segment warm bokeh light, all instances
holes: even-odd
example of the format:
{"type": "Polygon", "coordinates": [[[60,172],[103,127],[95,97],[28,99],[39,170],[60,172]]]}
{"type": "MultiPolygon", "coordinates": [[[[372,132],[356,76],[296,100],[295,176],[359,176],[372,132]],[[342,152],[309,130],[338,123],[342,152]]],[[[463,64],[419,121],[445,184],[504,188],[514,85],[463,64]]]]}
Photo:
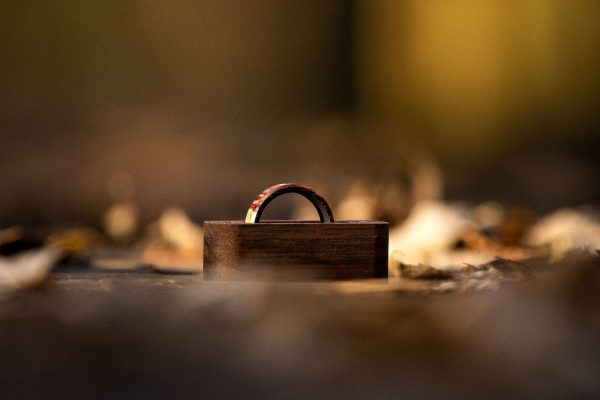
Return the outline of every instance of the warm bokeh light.
{"type": "MultiPolygon", "coordinates": [[[[597,177],[600,92],[600,9],[597,1],[531,0],[519,2],[491,1],[320,1],[272,3],[268,1],[128,2],[79,3],[8,3],[1,6],[3,56],[0,65],[3,87],[0,96],[0,177],[4,190],[0,200],[0,223],[51,225],[82,221],[101,225],[101,214],[117,201],[133,201],[139,208],[139,221],[146,225],[171,205],[181,206],[194,218],[240,218],[248,200],[261,188],[278,181],[312,182],[325,187],[325,196],[342,199],[358,180],[380,193],[381,180],[404,198],[402,207],[410,206],[411,178],[417,165],[435,165],[445,188],[434,197],[482,202],[491,200],[548,211],[560,207],[598,201],[600,190],[586,183],[597,177]]],[[[292,215],[291,207],[282,216],[292,215]]]]}
{"type": "Polygon", "coordinates": [[[4,1],[0,3],[0,398],[109,398],[462,399],[600,399],[600,49],[600,0],[200,0],[4,1]],[[305,197],[288,193],[271,202],[258,225],[241,222],[260,191],[283,181],[309,185],[330,205],[336,223],[319,223],[317,210],[305,197]]]}

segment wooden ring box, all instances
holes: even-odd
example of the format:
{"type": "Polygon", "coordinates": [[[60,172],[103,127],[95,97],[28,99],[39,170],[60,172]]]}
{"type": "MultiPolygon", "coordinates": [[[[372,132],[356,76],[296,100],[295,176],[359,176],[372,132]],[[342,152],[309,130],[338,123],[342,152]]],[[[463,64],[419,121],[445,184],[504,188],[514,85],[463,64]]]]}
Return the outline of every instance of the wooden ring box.
{"type": "Polygon", "coordinates": [[[381,278],[387,278],[389,223],[378,221],[345,221],[335,222],[327,202],[307,186],[294,184],[280,184],[264,190],[251,205],[245,221],[204,221],[204,279],[227,280],[335,280],[381,278]],[[275,198],[286,193],[297,193],[307,198],[317,208],[321,221],[260,221],[260,217],[266,205],[275,198]]]}

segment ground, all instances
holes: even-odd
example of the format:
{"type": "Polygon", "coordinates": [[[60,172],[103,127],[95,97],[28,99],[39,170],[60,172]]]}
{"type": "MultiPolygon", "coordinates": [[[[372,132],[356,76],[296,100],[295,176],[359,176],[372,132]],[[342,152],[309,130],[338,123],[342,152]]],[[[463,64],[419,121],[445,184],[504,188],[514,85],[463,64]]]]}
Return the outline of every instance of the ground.
{"type": "Polygon", "coordinates": [[[43,288],[7,294],[0,304],[0,382],[4,398],[105,398],[112,397],[147,398],[161,397],[176,398],[206,397],[267,398],[598,398],[600,392],[600,319],[597,312],[600,301],[600,264],[597,256],[576,254],[557,264],[532,265],[521,279],[499,279],[497,287],[466,285],[464,276],[433,280],[396,278],[357,282],[307,282],[291,283],[203,281],[202,274],[160,274],[143,268],[133,271],[102,271],[79,265],[64,265],[52,273],[43,288]]]}

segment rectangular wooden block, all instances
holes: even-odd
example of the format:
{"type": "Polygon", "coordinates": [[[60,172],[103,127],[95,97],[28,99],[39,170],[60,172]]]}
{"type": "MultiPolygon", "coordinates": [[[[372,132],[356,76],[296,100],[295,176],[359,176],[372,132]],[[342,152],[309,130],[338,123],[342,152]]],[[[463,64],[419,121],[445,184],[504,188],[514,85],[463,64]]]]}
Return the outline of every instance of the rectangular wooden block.
{"type": "Polygon", "coordinates": [[[388,239],[389,223],[376,221],[346,221],[327,223],[300,221],[266,221],[258,223],[247,223],[240,221],[205,221],[204,226],[204,279],[236,280],[241,279],[309,280],[316,279],[359,279],[387,277],[388,239]]]}

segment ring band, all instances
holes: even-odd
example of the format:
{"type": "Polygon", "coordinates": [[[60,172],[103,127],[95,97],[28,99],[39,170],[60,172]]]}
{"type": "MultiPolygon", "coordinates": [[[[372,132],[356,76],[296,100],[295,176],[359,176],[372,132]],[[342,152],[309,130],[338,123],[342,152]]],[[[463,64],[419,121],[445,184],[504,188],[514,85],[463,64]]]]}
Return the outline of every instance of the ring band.
{"type": "Polygon", "coordinates": [[[324,223],[329,223],[334,222],[333,214],[328,204],[324,198],[315,192],[310,187],[301,184],[287,183],[283,183],[272,186],[262,192],[251,204],[248,210],[245,221],[247,223],[258,223],[265,208],[272,200],[286,193],[296,193],[308,199],[315,207],[319,215],[320,221],[324,223]]]}

